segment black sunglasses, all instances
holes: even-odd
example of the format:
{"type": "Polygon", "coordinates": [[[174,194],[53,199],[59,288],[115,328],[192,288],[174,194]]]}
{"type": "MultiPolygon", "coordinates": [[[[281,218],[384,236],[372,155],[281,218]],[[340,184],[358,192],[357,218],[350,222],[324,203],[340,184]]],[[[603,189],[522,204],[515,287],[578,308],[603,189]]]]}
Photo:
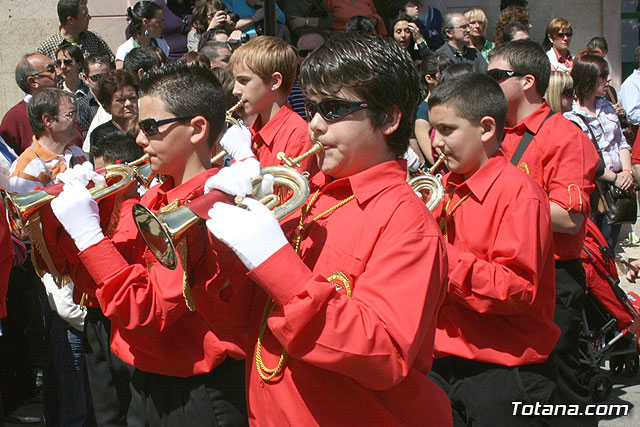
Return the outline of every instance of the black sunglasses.
{"type": "Polygon", "coordinates": [[[97,82],[108,73],[103,73],[101,74],[96,74],[87,76],[93,83],[97,82]]]}
{"type": "Polygon", "coordinates": [[[565,37],[572,38],[573,34],[572,32],[560,32],[556,33],[555,37],[561,39],[565,37]]]}
{"type": "Polygon", "coordinates": [[[300,49],[302,50],[298,50],[298,55],[303,58],[307,57],[309,53],[310,53],[315,49],[300,49]]]}
{"type": "Polygon", "coordinates": [[[527,74],[516,71],[510,70],[495,69],[491,69],[487,71],[487,75],[491,77],[497,81],[500,82],[508,78],[515,77],[521,77],[527,74]]]}
{"type": "Polygon", "coordinates": [[[31,76],[33,76],[37,78],[43,73],[47,73],[50,74],[55,73],[55,66],[51,64],[50,63],[43,71],[37,72],[32,73],[31,76]]]}
{"type": "Polygon", "coordinates": [[[567,88],[562,91],[562,95],[567,97],[569,98],[573,98],[575,95],[575,89],[573,88],[567,88]]]}
{"type": "Polygon", "coordinates": [[[69,67],[72,66],[75,61],[74,59],[65,59],[61,60],[56,60],[55,62],[55,66],[59,68],[62,64],[63,63],[67,66],[69,67]]]}
{"type": "Polygon", "coordinates": [[[342,119],[352,113],[369,107],[368,103],[361,101],[355,101],[338,98],[328,98],[317,103],[309,100],[305,100],[305,108],[307,119],[310,122],[316,113],[318,113],[328,122],[334,122],[342,119]]]}
{"type": "Polygon", "coordinates": [[[178,117],[160,120],[158,121],[152,118],[147,119],[143,120],[138,123],[140,130],[147,136],[151,136],[156,135],[159,131],[158,127],[162,125],[183,120],[189,120],[194,118],[196,116],[181,116],[183,117],[178,117]]]}

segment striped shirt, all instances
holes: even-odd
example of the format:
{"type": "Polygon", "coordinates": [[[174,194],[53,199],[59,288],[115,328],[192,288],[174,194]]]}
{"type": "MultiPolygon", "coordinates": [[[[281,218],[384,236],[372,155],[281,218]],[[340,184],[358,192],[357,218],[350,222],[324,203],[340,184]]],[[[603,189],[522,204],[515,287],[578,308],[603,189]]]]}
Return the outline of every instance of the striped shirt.
{"type": "Polygon", "coordinates": [[[591,140],[592,137],[588,127],[579,116],[584,117],[588,123],[595,137],[605,163],[606,168],[619,173],[623,168],[619,152],[623,149],[631,151],[631,147],[623,136],[621,126],[615,109],[610,102],[602,98],[597,98],[595,104],[596,112],[596,116],[591,115],[586,109],[581,108],[577,102],[573,100],[572,111],[563,114],[566,118],[576,123],[587,135],[591,140]]]}
{"type": "Polygon", "coordinates": [[[33,137],[33,144],[24,151],[13,163],[10,168],[9,189],[12,192],[23,193],[32,191],[37,187],[45,187],[56,182],[56,178],[58,174],[66,170],[68,166],[83,163],[87,160],[85,153],[79,147],[70,144],[66,146],[63,154],[59,155],[48,150],[39,144],[37,139],[33,137]]]}

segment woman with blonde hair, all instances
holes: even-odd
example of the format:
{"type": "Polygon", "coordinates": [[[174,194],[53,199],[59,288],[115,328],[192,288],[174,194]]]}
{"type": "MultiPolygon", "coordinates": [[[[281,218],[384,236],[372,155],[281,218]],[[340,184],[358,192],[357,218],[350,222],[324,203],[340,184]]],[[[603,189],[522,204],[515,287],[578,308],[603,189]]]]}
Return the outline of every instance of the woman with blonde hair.
{"type": "Polygon", "coordinates": [[[472,46],[476,48],[482,55],[488,64],[488,53],[494,48],[495,44],[486,38],[486,30],[488,22],[486,15],[482,9],[476,7],[468,10],[463,14],[468,21],[470,26],[470,37],[472,46]]]}
{"type": "Polygon", "coordinates": [[[575,91],[572,77],[568,73],[557,71],[552,71],[550,77],[549,84],[545,96],[545,100],[553,112],[557,112],[564,113],[572,110],[572,103],[575,97],[575,91]]]}
{"type": "Polygon", "coordinates": [[[551,65],[552,71],[558,71],[571,72],[574,59],[570,53],[569,49],[573,33],[571,24],[566,20],[562,18],[556,18],[551,20],[547,27],[542,45],[547,52],[551,65]]]}

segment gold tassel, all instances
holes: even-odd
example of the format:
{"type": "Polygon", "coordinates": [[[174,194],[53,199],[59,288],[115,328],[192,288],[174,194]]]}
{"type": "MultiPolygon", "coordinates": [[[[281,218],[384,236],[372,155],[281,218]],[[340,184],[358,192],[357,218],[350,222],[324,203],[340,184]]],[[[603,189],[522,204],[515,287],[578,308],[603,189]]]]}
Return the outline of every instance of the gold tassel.
{"type": "Polygon", "coordinates": [[[191,287],[188,282],[188,275],[187,271],[188,265],[188,247],[187,243],[186,236],[183,236],[179,241],[177,247],[176,247],[181,264],[183,268],[183,295],[187,306],[189,310],[193,312],[197,311],[197,308],[193,299],[192,291],[191,287]]]}
{"type": "Polygon", "coordinates": [[[32,244],[32,252],[31,256],[35,271],[42,278],[47,272],[38,265],[35,253],[36,249],[38,251],[45,263],[48,271],[52,276],[55,284],[60,288],[72,282],[71,277],[67,274],[63,275],[58,271],[47,247],[43,232],[41,226],[40,216],[38,212],[36,212],[31,217],[27,227],[30,240],[32,244]]]}

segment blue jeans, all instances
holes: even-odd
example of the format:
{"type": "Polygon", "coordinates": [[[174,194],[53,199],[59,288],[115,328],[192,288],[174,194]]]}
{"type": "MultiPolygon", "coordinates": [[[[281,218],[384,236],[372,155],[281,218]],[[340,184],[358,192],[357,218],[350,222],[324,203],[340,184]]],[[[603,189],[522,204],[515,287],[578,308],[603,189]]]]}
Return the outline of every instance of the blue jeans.
{"type": "Polygon", "coordinates": [[[612,251],[615,252],[615,247],[617,243],[621,229],[621,224],[614,225],[610,225],[607,219],[605,214],[593,214],[592,219],[596,225],[600,230],[612,251]]]}
{"type": "Polygon", "coordinates": [[[49,309],[46,315],[49,344],[49,357],[44,372],[44,412],[47,426],[83,426],[87,417],[87,402],[84,377],[85,365],[83,350],[82,333],[69,325],[54,312],[49,309]]]}

